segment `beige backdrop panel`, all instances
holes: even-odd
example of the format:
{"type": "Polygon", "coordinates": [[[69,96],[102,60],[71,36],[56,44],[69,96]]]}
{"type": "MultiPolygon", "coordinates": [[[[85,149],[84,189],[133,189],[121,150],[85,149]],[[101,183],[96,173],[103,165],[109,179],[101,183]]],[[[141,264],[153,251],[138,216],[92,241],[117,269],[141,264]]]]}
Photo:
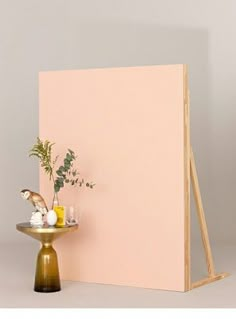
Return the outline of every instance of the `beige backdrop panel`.
{"type": "MultiPolygon", "coordinates": [[[[184,152],[183,65],[158,66],[100,69],[44,72],[40,73],[40,137],[56,142],[55,149],[62,157],[68,147],[76,151],[81,173],[85,178],[96,183],[95,189],[64,189],[60,195],[61,201],[66,207],[73,205],[82,215],[79,231],[58,241],[57,246],[59,255],[62,279],[71,280],[183,291],[184,287],[184,152]]],[[[40,191],[49,203],[52,199],[52,188],[42,171],[40,177],[40,191]]]]}

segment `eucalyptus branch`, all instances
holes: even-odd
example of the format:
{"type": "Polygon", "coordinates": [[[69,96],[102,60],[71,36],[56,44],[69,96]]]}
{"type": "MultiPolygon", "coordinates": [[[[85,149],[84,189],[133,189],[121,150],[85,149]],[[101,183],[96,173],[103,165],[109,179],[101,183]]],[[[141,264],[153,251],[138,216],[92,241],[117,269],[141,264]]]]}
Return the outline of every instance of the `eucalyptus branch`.
{"type": "Polygon", "coordinates": [[[92,189],[96,184],[89,182],[85,182],[83,178],[81,178],[78,170],[73,167],[75,161],[77,157],[72,149],[68,149],[64,159],[63,164],[58,168],[54,174],[55,169],[55,165],[59,157],[60,156],[56,156],[52,162],[52,150],[55,143],[51,143],[50,141],[46,140],[44,142],[37,137],[37,142],[32,148],[29,152],[30,157],[34,156],[38,158],[41,166],[44,170],[47,175],[49,175],[49,180],[52,180],[53,184],[53,191],[54,191],[52,207],[55,199],[56,198],[59,204],[58,195],[59,191],[67,184],[73,186],[77,186],[81,187],[84,185],[92,189]]]}
{"type": "Polygon", "coordinates": [[[77,184],[80,188],[85,183],[86,186],[92,188],[96,185],[95,184],[86,182],[82,179],[80,178],[78,170],[73,168],[74,161],[75,161],[77,157],[75,155],[74,151],[73,151],[69,149],[68,150],[64,159],[64,165],[60,166],[58,170],[56,171],[57,177],[54,184],[54,189],[57,194],[60,190],[62,188],[66,185],[64,184],[69,184],[72,186],[77,186],[77,184]]]}

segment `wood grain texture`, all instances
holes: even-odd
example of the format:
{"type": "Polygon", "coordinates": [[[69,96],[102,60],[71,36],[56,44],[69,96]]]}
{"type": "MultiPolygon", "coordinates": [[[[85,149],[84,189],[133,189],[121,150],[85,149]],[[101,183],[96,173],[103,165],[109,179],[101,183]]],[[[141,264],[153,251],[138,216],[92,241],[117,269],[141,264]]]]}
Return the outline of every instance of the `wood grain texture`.
{"type": "Polygon", "coordinates": [[[185,213],[184,211],[185,218],[184,237],[185,237],[184,241],[185,247],[185,291],[191,290],[191,275],[190,268],[191,264],[190,255],[190,124],[189,105],[189,101],[188,78],[188,72],[187,65],[184,65],[183,70],[184,74],[183,78],[184,82],[183,89],[184,87],[184,186],[185,190],[184,195],[184,202],[185,208],[184,206],[185,213]]]}
{"type": "Polygon", "coordinates": [[[208,273],[208,277],[195,282],[191,284],[191,289],[197,288],[206,284],[211,283],[229,276],[229,273],[222,273],[216,274],[214,264],[210,243],[207,226],[205,215],[203,207],[198,179],[195,161],[193,152],[191,147],[190,154],[190,173],[192,184],[197,213],[199,222],[200,229],[205,255],[208,273]]]}
{"type": "Polygon", "coordinates": [[[207,266],[209,276],[211,277],[215,277],[215,272],[213,258],[210,244],[207,226],[206,220],[203,207],[198,179],[195,162],[193,152],[191,148],[190,172],[192,181],[192,183],[194,196],[196,205],[198,218],[200,227],[202,241],[203,243],[205,254],[207,266]]]}
{"type": "Polygon", "coordinates": [[[191,287],[192,289],[200,287],[207,284],[212,283],[221,279],[223,279],[228,276],[230,275],[227,273],[220,273],[218,274],[217,274],[211,277],[208,277],[204,279],[197,281],[193,283],[192,283],[191,287]]]}

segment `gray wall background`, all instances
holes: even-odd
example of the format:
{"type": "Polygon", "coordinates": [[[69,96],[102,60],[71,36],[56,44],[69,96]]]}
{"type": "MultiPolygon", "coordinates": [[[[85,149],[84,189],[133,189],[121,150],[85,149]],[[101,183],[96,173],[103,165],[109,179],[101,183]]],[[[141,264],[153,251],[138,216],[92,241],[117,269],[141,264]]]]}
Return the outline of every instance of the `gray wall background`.
{"type": "MultiPolygon", "coordinates": [[[[235,172],[236,150],[235,134],[236,96],[236,36],[236,1],[232,0],[171,0],[20,0],[0,0],[0,157],[0,197],[1,201],[0,218],[0,241],[14,241],[25,242],[26,238],[15,231],[15,224],[29,218],[32,209],[19,196],[20,189],[25,187],[38,190],[38,165],[36,160],[27,158],[27,153],[38,134],[38,72],[45,70],[71,69],[101,67],[183,63],[189,63],[191,99],[191,139],[195,154],[201,189],[210,235],[212,242],[225,241],[236,242],[236,207],[235,203],[236,193],[236,176],[235,172]]],[[[192,238],[199,241],[199,231],[196,218],[193,213],[192,226],[192,238]]]]}

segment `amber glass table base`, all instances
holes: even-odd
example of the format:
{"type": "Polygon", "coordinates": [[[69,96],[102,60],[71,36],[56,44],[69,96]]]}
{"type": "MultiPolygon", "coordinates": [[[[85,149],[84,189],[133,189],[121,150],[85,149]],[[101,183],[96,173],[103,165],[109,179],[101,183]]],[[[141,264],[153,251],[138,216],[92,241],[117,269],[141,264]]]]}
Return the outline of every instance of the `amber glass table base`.
{"type": "Polygon", "coordinates": [[[55,250],[52,245],[54,240],[69,232],[76,230],[79,227],[76,225],[72,226],[58,227],[49,227],[45,226],[41,227],[33,227],[28,223],[22,223],[16,225],[17,230],[18,230],[40,241],[42,246],[38,254],[37,261],[35,279],[34,290],[37,292],[43,292],[47,293],[52,292],[56,292],[61,290],[59,271],[57,255],[55,250]]]}
{"type": "Polygon", "coordinates": [[[56,252],[52,246],[51,244],[47,245],[43,244],[43,245],[38,254],[37,261],[36,271],[35,276],[35,281],[34,290],[37,292],[54,292],[59,291],[61,290],[59,272],[57,256],[56,252]]]}

